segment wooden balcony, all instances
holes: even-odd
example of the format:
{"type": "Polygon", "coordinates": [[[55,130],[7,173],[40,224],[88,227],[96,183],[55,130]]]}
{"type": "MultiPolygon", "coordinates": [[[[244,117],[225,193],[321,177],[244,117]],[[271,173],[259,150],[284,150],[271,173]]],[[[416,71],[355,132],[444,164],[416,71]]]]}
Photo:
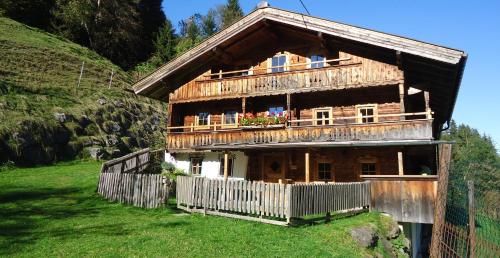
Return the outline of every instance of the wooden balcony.
{"type": "Polygon", "coordinates": [[[276,95],[281,94],[317,91],[385,85],[391,85],[403,82],[403,73],[394,66],[374,64],[364,64],[360,62],[351,62],[346,64],[334,65],[322,68],[294,70],[285,72],[242,76],[227,78],[199,80],[188,83],[174,92],[170,94],[170,103],[183,102],[191,102],[207,100],[214,100],[228,98],[235,98],[253,96],[276,95]]]}
{"type": "Polygon", "coordinates": [[[244,149],[260,147],[270,147],[283,145],[283,147],[291,147],[294,145],[306,147],[309,144],[313,143],[317,146],[324,144],[336,144],[375,143],[382,141],[415,140],[432,140],[432,119],[415,119],[417,120],[391,121],[376,123],[362,124],[358,123],[344,124],[335,124],[318,126],[312,125],[295,125],[293,120],[288,126],[282,125],[276,125],[272,128],[247,128],[239,126],[232,129],[218,130],[216,126],[211,127],[211,130],[199,131],[193,130],[189,132],[169,132],[167,138],[167,147],[170,152],[174,152],[186,150],[221,149],[244,149]]]}
{"type": "Polygon", "coordinates": [[[371,210],[388,213],[392,215],[394,219],[401,222],[422,223],[426,223],[430,224],[434,223],[434,207],[437,194],[437,183],[438,177],[434,175],[426,176],[416,176],[406,175],[400,176],[396,175],[392,176],[386,176],[376,175],[374,176],[361,176],[363,180],[371,182],[371,210]]]}

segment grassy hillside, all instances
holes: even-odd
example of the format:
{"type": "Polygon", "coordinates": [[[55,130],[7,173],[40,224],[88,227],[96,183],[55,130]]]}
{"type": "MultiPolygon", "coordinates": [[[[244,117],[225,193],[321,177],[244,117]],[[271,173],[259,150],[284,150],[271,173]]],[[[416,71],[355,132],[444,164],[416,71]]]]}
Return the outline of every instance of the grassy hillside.
{"type": "Polygon", "coordinates": [[[350,217],[336,218],[329,224],[319,223],[313,226],[284,227],[240,220],[196,214],[190,215],[175,209],[175,205],[149,210],[109,202],[96,195],[95,190],[99,175],[100,163],[94,161],[64,163],[48,167],[28,168],[0,171],[0,256],[11,257],[173,257],[395,257],[396,253],[402,255],[398,250],[405,241],[403,235],[389,242],[385,238],[392,223],[392,218],[375,213],[365,213],[350,217]],[[364,248],[358,245],[350,235],[350,228],[372,225],[380,237],[374,248],[364,248]]]}
{"type": "Polygon", "coordinates": [[[0,18],[0,163],[10,160],[23,165],[32,165],[88,155],[89,151],[102,157],[108,157],[120,155],[133,149],[146,146],[162,137],[157,133],[163,117],[161,105],[144,98],[140,98],[123,90],[131,85],[131,77],[114,64],[90,50],[62,38],[22,24],[7,18],[0,18]],[[79,88],[77,84],[82,64],[85,61],[83,74],[79,88]],[[108,88],[111,71],[114,71],[112,87],[108,88]]]}

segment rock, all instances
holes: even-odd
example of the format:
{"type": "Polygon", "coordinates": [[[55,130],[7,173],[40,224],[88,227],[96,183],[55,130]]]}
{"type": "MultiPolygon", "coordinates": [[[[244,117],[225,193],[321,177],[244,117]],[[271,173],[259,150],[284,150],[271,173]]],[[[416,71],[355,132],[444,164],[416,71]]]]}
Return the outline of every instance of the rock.
{"type": "Polygon", "coordinates": [[[401,249],[400,247],[400,252],[403,253],[405,253],[409,255],[410,253],[411,243],[409,239],[405,238],[404,237],[403,243],[404,245],[401,249]]]}
{"type": "Polygon", "coordinates": [[[115,146],[119,143],[119,140],[116,135],[107,135],[105,139],[106,146],[110,147],[115,146]]]}
{"type": "Polygon", "coordinates": [[[389,240],[397,238],[400,235],[401,231],[400,227],[399,226],[395,221],[391,221],[391,223],[388,228],[388,231],[386,237],[389,240]]]}
{"type": "Polygon", "coordinates": [[[116,133],[121,131],[121,126],[117,123],[113,121],[105,121],[103,124],[103,130],[107,133],[116,133]]]}
{"type": "Polygon", "coordinates": [[[104,158],[106,154],[106,153],[102,148],[96,147],[92,147],[88,149],[89,154],[92,158],[97,159],[99,160],[104,158]]]}
{"type": "Polygon", "coordinates": [[[378,236],[375,230],[375,229],[370,226],[359,226],[361,227],[357,227],[350,230],[350,234],[355,241],[360,245],[366,248],[371,247],[375,247],[378,240],[378,236]]]}
{"type": "Polygon", "coordinates": [[[100,98],[97,100],[98,104],[103,105],[105,105],[107,103],[106,99],[102,98],[100,98]]]}
{"type": "Polygon", "coordinates": [[[67,118],[65,114],[63,113],[54,113],[54,118],[58,121],[62,123],[63,123],[68,120],[67,119],[67,118]]]}
{"type": "Polygon", "coordinates": [[[124,107],[125,105],[122,101],[118,100],[115,100],[113,104],[117,107],[124,107]]]}
{"type": "Polygon", "coordinates": [[[117,158],[122,156],[122,152],[118,149],[112,149],[110,152],[111,158],[117,158]]]}

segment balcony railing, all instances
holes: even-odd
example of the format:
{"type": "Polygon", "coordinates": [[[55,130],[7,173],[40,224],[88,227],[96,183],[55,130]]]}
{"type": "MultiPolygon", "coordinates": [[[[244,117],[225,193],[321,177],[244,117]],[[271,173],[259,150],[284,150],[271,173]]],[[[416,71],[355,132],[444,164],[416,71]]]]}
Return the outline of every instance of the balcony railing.
{"type": "MultiPolygon", "coordinates": [[[[382,115],[378,117],[398,117],[423,116],[427,118],[410,120],[391,120],[375,123],[357,123],[353,122],[339,123],[334,122],[327,125],[312,125],[315,119],[301,120],[291,120],[286,124],[270,125],[266,127],[253,126],[249,127],[243,126],[236,126],[230,129],[222,129],[217,125],[205,126],[203,131],[194,126],[170,127],[167,139],[167,146],[170,151],[196,149],[241,148],[248,148],[256,145],[288,143],[333,142],[372,141],[397,140],[432,140],[432,120],[428,111],[419,113],[411,113],[382,115]],[[175,132],[172,130],[185,130],[189,131],[175,132]]],[[[357,120],[354,116],[346,118],[334,118],[339,121],[350,119],[357,120]]]]}
{"type": "Polygon", "coordinates": [[[247,96],[277,95],[278,94],[302,92],[360,87],[395,84],[400,83],[403,79],[403,73],[396,67],[382,64],[372,63],[351,62],[347,64],[332,65],[327,67],[310,69],[295,70],[277,73],[269,73],[253,75],[249,75],[227,78],[223,78],[200,80],[189,83],[170,94],[170,103],[181,102],[189,102],[205,100],[242,97],[247,96]]]}

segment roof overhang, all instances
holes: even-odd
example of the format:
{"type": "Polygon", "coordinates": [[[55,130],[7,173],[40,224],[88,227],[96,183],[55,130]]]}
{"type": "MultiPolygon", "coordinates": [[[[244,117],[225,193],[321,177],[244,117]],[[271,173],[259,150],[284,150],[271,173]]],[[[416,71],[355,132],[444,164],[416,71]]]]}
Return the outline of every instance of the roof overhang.
{"type": "Polygon", "coordinates": [[[165,101],[168,101],[168,94],[186,83],[188,78],[193,79],[197,77],[204,68],[203,64],[210,64],[217,56],[218,49],[222,49],[231,44],[236,44],[252,31],[259,30],[261,24],[276,24],[280,26],[286,26],[299,30],[320,33],[329,37],[347,42],[354,42],[375,47],[402,57],[404,64],[415,71],[414,82],[425,81],[424,87],[436,87],[433,85],[441,85],[442,89],[431,102],[443,106],[443,114],[441,118],[441,122],[451,119],[451,116],[466,62],[467,55],[462,51],[403,37],[331,21],[298,13],[268,7],[255,10],[232,25],[202,42],[190,50],[162,66],[133,85],[133,90],[137,94],[165,101]]]}

